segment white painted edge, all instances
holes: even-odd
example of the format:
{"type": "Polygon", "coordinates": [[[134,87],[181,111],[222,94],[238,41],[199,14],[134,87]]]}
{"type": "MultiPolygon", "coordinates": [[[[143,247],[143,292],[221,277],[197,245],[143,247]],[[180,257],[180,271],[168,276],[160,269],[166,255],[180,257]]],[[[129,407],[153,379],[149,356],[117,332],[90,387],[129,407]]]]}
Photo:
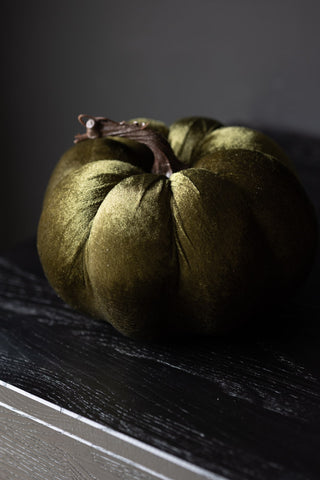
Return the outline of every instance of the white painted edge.
{"type": "Polygon", "coordinates": [[[124,446],[124,451],[128,451],[128,447],[132,447],[141,454],[145,453],[151,455],[160,461],[157,462],[157,470],[151,469],[141,463],[141,458],[137,463],[132,457],[135,453],[131,451],[131,458],[125,457],[118,452],[109,450],[103,447],[93,443],[58,426],[44,420],[6,403],[0,401],[0,406],[5,408],[28,419],[43,425],[57,432],[67,436],[100,452],[113,457],[122,462],[130,465],[143,471],[158,476],[160,480],[176,479],[180,479],[182,471],[193,475],[192,479],[221,480],[228,480],[227,477],[209,471],[145,443],[132,437],[105,426],[41,398],[25,391],[6,382],[0,380],[0,388],[13,392],[17,395],[46,407],[52,411],[55,411],[87,426],[97,430],[110,438],[114,438],[124,446]],[[161,466],[164,462],[171,464],[173,468],[179,476],[174,475],[169,477],[163,473],[161,466]]]}

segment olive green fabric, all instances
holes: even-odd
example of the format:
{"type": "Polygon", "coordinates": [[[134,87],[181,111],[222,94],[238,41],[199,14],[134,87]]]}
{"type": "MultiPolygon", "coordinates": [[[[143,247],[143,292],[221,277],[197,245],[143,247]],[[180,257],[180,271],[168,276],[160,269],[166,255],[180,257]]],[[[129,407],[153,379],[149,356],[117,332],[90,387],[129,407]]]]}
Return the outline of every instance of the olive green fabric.
{"type": "Polygon", "coordinates": [[[189,117],[180,120],[172,124],[169,131],[168,138],[170,144],[176,156],[186,167],[191,166],[194,152],[200,141],[216,129],[221,126],[221,123],[215,120],[201,117],[189,117]]]}
{"type": "Polygon", "coordinates": [[[302,282],[311,267],[316,246],[317,228],[314,211],[286,155],[276,143],[261,133],[242,127],[223,127],[218,121],[197,117],[190,117],[174,123],[169,130],[162,122],[150,121],[149,126],[167,136],[174,152],[185,168],[168,178],[150,173],[153,161],[152,153],[145,147],[129,140],[117,138],[102,138],[80,142],[64,154],[52,175],[47,190],[38,229],[38,250],[45,273],[58,294],[74,308],[107,321],[125,335],[149,338],[162,335],[187,333],[214,334],[228,331],[249,319],[265,301],[269,303],[289,294],[302,282]]]}

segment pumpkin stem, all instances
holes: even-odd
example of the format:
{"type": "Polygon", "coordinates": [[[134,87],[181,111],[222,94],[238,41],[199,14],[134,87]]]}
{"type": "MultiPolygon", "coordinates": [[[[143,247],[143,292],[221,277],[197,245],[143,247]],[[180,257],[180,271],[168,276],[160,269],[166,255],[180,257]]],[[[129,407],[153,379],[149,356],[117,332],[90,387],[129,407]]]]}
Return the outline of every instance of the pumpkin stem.
{"type": "Polygon", "coordinates": [[[181,170],[184,166],[177,158],[167,140],[159,133],[149,128],[145,122],[138,123],[138,122],[129,123],[124,121],[118,122],[102,117],[98,117],[82,114],[78,116],[79,122],[86,127],[86,133],[75,135],[74,144],[87,139],[94,139],[100,137],[112,136],[123,137],[145,144],[153,153],[154,157],[154,161],[152,169],[152,173],[170,177],[173,172],[181,170]]]}

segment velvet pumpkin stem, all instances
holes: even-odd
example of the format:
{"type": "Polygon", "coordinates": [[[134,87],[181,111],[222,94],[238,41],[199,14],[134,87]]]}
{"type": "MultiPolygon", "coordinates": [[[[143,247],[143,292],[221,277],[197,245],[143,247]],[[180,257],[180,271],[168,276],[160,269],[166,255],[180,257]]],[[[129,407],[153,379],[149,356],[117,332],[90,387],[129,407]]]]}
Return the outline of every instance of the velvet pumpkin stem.
{"type": "Polygon", "coordinates": [[[159,133],[149,128],[147,123],[135,121],[131,123],[122,121],[118,122],[102,117],[98,117],[82,114],[78,116],[79,122],[86,127],[86,133],[76,135],[74,141],[76,143],[88,139],[93,139],[101,137],[111,136],[124,137],[146,145],[153,153],[154,157],[154,161],[152,169],[152,173],[170,177],[173,172],[181,170],[184,166],[177,158],[167,140],[159,133]]]}

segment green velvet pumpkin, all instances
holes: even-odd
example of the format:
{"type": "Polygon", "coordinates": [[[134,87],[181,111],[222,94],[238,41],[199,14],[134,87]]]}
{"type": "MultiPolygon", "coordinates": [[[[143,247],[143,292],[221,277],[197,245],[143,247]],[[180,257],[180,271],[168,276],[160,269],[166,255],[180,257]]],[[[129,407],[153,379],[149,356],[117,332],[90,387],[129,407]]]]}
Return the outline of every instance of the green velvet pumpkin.
{"type": "Polygon", "coordinates": [[[38,229],[38,251],[47,278],[58,294],[74,308],[107,321],[125,335],[139,337],[189,333],[216,334],[236,328],[255,314],[258,323],[260,306],[283,298],[295,290],[310,270],[316,246],[317,229],[314,211],[286,155],[276,143],[262,133],[243,127],[225,127],[215,120],[193,117],[177,121],[168,129],[163,123],[149,120],[146,130],[158,132],[167,139],[179,164],[179,170],[169,177],[151,172],[154,158],[149,148],[131,139],[110,136],[84,140],[76,144],[63,155],[52,175],[46,193],[38,229]]]}

